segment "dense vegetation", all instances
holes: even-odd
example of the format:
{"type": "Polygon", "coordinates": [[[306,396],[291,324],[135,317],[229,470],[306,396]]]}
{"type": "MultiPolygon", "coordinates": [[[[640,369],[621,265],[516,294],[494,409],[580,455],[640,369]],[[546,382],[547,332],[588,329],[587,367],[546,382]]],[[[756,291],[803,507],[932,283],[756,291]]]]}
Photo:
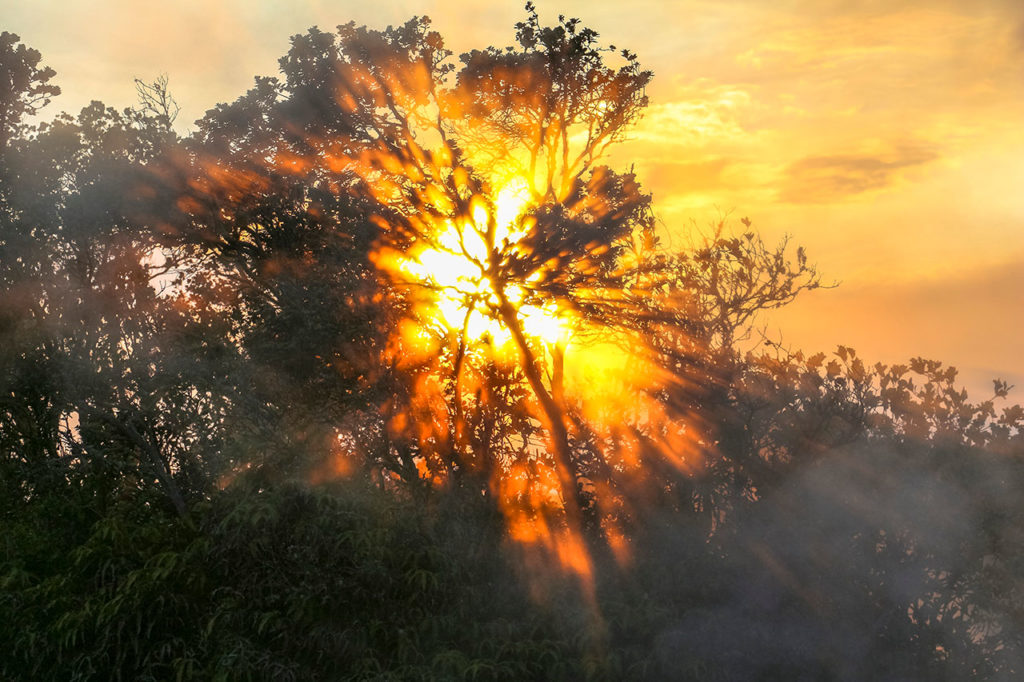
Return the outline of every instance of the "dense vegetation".
{"type": "Polygon", "coordinates": [[[650,202],[633,175],[599,165],[603,153],[643,111],[649,74],[631,52],[606,50],[574,19],[543,27],[529,5],[514,48],[473,51],[457,67],[425,19],[379,32],[351,25],[295,36],[278,78],[260,77],[243,97],[210,110],[187,137],[172,128],[177,109],[164,81],[139,85],[140,105],[120,112],[97,103],[34,126],[31,116],[59,93],[40,55],[6,32],[0,40],[0,677],[25,680],[308,679],[1018,679],[1024,667],[1024,408],[1004,403],[1010,388],[997,380],[993,399],[974,403],[956,385],[956,371],[920,357],[898,366],[868,365],[849,347],[810,356],[755,337],[757,313],[785,304],[820,280],[801,249],[765,244],[750,223],[715,226],[681,252],[662,249],[650,202]],[[635,352],[651,381],[580,393],[566,380],[573,347],[531,333],[523,309],[569,311],[578,335],[635,352]],[[428,278],[410,284],[396,255],[438,248],[437,225],[476,215],[459,234],[460,251],[481,273],[470,290],[428,278]],[[511,352],[497,353],[495,339],[438,323],[428,300],[442,293],[507,330],[511,352]],[[526,201],[516,239],[495,236],[497,173],[514,169],[526,201]],[[471,228],[487,249],[467,248],[471,228]]]}

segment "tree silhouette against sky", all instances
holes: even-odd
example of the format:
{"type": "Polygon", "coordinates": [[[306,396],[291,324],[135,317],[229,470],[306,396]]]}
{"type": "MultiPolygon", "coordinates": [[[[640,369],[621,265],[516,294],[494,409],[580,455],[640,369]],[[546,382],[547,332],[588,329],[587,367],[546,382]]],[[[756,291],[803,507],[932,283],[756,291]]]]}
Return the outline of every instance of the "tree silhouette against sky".
{"type": "MultiPolygon", "coordinates": [[[[395,461],[395,476],[458,487],[470,479],[502,507],[518,538],[545,547],[583,574],[590,570],[581,532],[618,544],[631,498],[678,486],[700,468],[717,441],[699,397],[721,383],[735,334],[748,327],[754,312],[784,304],[819,280],[801,251],[793,264],[785,247],[768,249],[752,232],[739,239],[716,231],[694,253],[670,253],[661,248],[650,199],[632,174],[600,165],[608,148],[625,136],[648,102],[644,92],[652,74],[641,68],[634,53],[599,46],[596,33],[563,16],[555,26],[542,26],[531,4],[525,20],[516,25],[516,46],[467,52],[458,68],[425,18],[381,31],[347,24],[331,35],[315,29],[295,37],[281,65],[284,81],[262,78],[245,97],[207,113],[190,151],[171,163],[163,193],[174,205],[158,212],[169,236],[196,235],[203,250],[234,254],[257,280],[282,244],[283,234],[313,228],[369,247],[372,270],[360,265],[352,281],[377,272],[383,289],[353,288],[346,301],[373,299],[383,338],[369,356],[395,370],[384,412],[339,435],[340,441],[395,461]],[[250,205],[256,204],[284,203],[268,212],[250,205]]],[[[335,348],[314,356],[344,355],[357,384],[381,372],[352,368],[355,351],[335,348]]],[[[313,251],[291,264],[311,271],[321,255],[313,251]]]]}

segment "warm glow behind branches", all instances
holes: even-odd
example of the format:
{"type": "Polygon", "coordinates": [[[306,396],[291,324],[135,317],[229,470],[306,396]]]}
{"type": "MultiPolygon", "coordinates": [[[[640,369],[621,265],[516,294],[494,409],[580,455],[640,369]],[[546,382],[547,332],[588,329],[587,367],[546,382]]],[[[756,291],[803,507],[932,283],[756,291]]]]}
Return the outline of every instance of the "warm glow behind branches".
{"type": "MultiPolygon", "coordinates": [[[[511,180],[497,192],[492,202],[478,195],[472,198],[470,215],[464,218],[446,219],[438,225],[438,231],[409,252],[398,254],[390,261],[398,282],[425,291],[417,315],[426,323],[437,322],[444,329],[465,334],[467,340],[475,342],[487,340],[497,348],[506,350],[511,340],[510,332],[497,319],[498,298],[493,277],[494,264],[503,254],[525,248],[521,242],[528,234],[531,219],[525,215],[529,206],[529,193],[524,182],[511,180]]],[[[501,292],[516,309],[526,332],[532,337],[551,344],[563,341],[572,328],[571,314],[550,302],[540,304],[529,301],[528,287],[543,274],[538,268],[521,284],[506,284],[501,292]]]]}
{"type": "MultiPolygon", "coordinates": [[[[605,67],[589,33],[575,33],[574,23],[546,36],[574,41],[544,46],[522,36],[524,59],[502,51],[474,53],[458,76],[446,79],[445,50],[424,19],[381,32],[344,25],[335,40],[315,31],[297,40],[282,68],[289,79],[316,84],[282,105],[282,116],[313,101],[324,120],[306,121],[249,158],[199,164],[201,182],[184,190],[178,209],[192,216],[208,205],[218,225],[231,198],[261,193],[275,175],[300,176],[303,186],[326,189],[351,205],[374,238],[369,256],[383,285],[372,300],[398,317],[380,358],[365,358],[367,382],[391,371],[397,390],[357,427],[339,426],[339,458],[361,451],[376,459],[381,476],[420,485],[483,485],[505,516],[513,541],[587,582],[593,573],[585,528],[595,528],[621,560],[629,556],[624,524],[634,500],[666,490],[665,470],[685,475],[699,465],[698,426],[675,412],[681,379],[667,372],[652,335],[652,317],[668,290],[645,283],[645,250],[623,246],[649,237],[648,200],[629,173],[618,174],[596,163],[647,103],[644,88],[651,77],[629,56],[618,70],[605,67]]],[[[264,93],[275,116],[279,92],[264,93]]]]}

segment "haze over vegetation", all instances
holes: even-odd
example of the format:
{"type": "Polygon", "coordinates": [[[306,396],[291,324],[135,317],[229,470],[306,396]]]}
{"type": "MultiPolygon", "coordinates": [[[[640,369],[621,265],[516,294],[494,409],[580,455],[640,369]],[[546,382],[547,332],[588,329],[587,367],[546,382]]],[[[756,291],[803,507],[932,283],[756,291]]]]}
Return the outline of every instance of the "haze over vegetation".
{"type": "Polygon", "coordinates": [[[647,110],[651,74],[632,50],[612,47],[576,18],[545,25],[529,4],[510,45],[452,55],[425,17],[382,30],[352,24],[295,35],[277,76],[258,76],[249,91],[208,111],[187,136],[175,131],[178,108],[165,79],[137,83],[139,104],[122,112],[97,102],[43,124],[32,116],[60,94],[44,56],[8,32],[0,37],[0,470],[0,674],[13,679],[1016,679],[1023,669],[1024,411],[998,379],[991,396],[967,396],[953,368],[917,356],[895,365],[875,364],[850,348],[796,350],[759,330],[763,316],[826,284],[802,246],[766,240],[747,216],[703,226],[668,226],[688,238],[670,240],[633,168],[617,165],[614,151],[647,110]]]}

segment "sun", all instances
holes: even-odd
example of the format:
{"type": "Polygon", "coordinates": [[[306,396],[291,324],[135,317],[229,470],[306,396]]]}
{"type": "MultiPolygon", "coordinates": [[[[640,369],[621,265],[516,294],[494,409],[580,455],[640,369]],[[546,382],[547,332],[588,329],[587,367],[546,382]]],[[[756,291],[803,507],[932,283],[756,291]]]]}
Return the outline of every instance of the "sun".
{"type": "Polygon", "coordinates": [[[529,194],[525,182],[512,181],[505,184],[490,201],[478,195],[471,198],[469,216],[446,220],[416,248],[397,256],[395,266],[402,279],[425,293],[417,314],[422,319],[439,323],[444,329],[464,333],[467,340],[488,342],[499,349],[512,343],[512,335],[500,320],[497,313],[501,296],[515,308],[525,334],[549,343],[557,343],[565,339],[571,328],[571,315],[552,301],[540,302],[532,288],[542,275],[540,270],[530,274],[521,282],[503,285],[500,292],[496,289],[494,268],[507,253],[528,248],[522,243],[529,231],[530,221],[524,217],[529,205],[529,194]]]}

